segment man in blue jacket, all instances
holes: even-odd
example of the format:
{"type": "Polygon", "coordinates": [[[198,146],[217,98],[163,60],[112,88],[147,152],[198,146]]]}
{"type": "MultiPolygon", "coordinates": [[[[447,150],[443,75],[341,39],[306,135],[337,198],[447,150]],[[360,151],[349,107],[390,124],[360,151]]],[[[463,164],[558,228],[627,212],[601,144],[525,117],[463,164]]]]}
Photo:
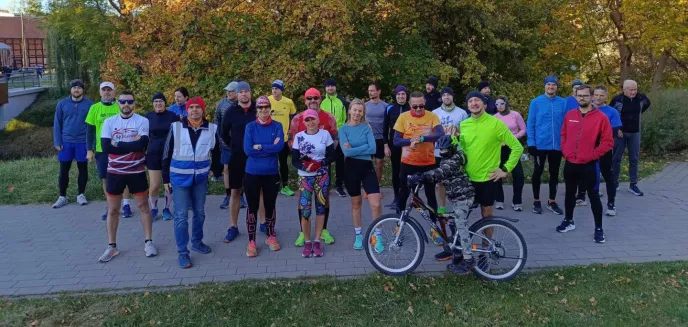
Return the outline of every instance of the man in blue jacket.
{"type": "Polygon", "coordinates": [[[547,209],[561,216],[563,212],[555,201],[557,191],[559,171],[562,155],[560,142],[562,125],[566,111],[566,100],[556,95],[558,87],[558,80],[554,75],[544,78],[545,93],[531,100],[527,121],[527,140],[528,150],[534,161],[534,170],[532,180],[534,202],[533,211],[538,214],[542,214],[542,207],[539,196],[540,192],[541,177],[544,170],[545,159],[549,162],[549,197],[547,209]]]}
{"type": "Polygon", "coordinates": [[[84,194],[88,178],[87,165],[87,145],[86,138],[87,128],[85,120],[89,110],[93,102],[83,96],[84,92],[84,83],[77,79],[70,82],[70,96],[58,102],[54,118],[54,129],[53,133],[54,141],[54,146],[58,152],[59,170],[58,178],[59,196],[58,200],[53,204],[52,208],[60,208],[68,204],[66,195],[69,179],[69,173],[73,160],[77,160],[78,173],[78,189],[77,204],[84,205],[88,203],[84,194]]]}
{"type": "Polygon", "coordinates": [[[575,96],[576,89],[581,86],[585,84],[584,83],[583,81],[579,79],[575,79],[572,83],[572,95],[566,98],[567,104],[567,111],[578,109],[579,106],[578,101],[575,96]]]}

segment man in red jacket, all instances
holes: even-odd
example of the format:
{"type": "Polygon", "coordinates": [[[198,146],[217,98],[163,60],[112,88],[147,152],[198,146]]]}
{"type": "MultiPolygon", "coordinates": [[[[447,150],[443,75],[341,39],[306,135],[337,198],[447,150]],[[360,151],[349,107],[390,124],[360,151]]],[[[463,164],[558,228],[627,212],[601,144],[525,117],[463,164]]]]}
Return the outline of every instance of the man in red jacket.
{"type": "Polygon", "coordinates": [[[612,149],[614,143],[611,125],[604,113],[592,106],[592,100],[593,88],[588,85],[584,85],[575,90],[575,96],[579,106],[578,110],[571,110],[565,116],[561,132],[561,142],[562,154],[566,161],[564,168],[564,179],[566,188],[565,197],[565,220],[555,229],[562,234],[576,229],[573,219],[573,213],[576,203],[577,184],[581,181],[588,193],[595,222],[594,242],[604,243],[605,239],[602,227],[602,206],[598,192],[594,191],[597,177],[595,165],[604,154],[612,149]]]}

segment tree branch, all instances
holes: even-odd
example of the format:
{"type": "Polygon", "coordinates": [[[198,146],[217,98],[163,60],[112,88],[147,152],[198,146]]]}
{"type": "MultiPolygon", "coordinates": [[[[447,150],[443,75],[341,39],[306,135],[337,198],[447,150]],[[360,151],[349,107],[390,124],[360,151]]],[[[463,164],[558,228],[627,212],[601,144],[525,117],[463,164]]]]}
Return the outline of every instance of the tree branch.
{"type": "Polygon", "coordinates": [[[121,7],[113,0],[108,0],[108,1],[112,8],[116,10],[119,15],[123,15],[122,12],[121,7]]]}
{"type": "Polygon", "coordinates": [[[670,57],[676,62],[679,67],[687,71],[688,71],[688,64],[685,63],[681,61],[672,54],[670,54],[670,57]]]}

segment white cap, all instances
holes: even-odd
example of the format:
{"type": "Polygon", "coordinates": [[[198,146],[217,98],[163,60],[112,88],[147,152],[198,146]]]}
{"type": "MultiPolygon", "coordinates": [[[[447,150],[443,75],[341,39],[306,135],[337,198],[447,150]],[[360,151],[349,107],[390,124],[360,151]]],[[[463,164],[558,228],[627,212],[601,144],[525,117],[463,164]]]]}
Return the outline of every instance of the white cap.
{"type": "Polygon", "coordinates": [[[111,82],[102,82],[100,85],[99,89],[103,89],[105,87],[109,87],[114,90],[116,89],[113,83],[111,82]]]}

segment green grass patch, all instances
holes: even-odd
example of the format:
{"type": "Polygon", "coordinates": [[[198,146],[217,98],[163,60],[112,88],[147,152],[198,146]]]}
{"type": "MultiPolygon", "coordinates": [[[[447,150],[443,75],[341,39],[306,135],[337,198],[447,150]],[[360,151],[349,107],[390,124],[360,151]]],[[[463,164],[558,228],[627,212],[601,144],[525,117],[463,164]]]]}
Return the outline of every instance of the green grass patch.
{"type": "Polygon", "coordinates": [[[474,277],[459,277],[447,274],[435,277],[409,276],[401,278],[390,278],[376,274],[368,277],[345,280],[325,278],[290,280],[245,281],[234,283],[208,283],[177,291],[135,293],[124,295],[99,295],[65,296],[49,299],[9,300],[0,302],[0,326],[308,326],[606,326],[686,326],[688,322],[688,273],[684,262],[581,266],[547,270],[523,275],[508,283],[483,282],[474,277]]]}

